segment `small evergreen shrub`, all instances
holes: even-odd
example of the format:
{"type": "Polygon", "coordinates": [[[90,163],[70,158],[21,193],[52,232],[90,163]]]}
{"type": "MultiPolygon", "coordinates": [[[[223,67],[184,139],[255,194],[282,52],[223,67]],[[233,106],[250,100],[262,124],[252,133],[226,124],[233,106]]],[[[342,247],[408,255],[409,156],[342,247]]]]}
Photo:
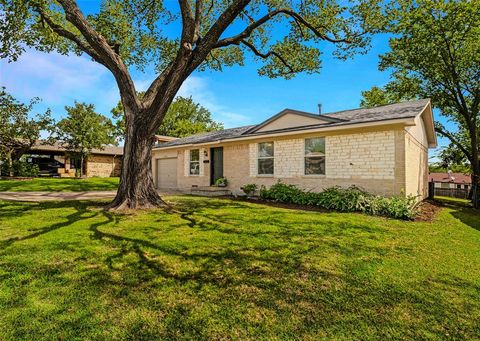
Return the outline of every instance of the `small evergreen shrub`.
{"type": "Polygon", "coordinates": [[[398,196],[387,198],[380,196],[374,195],[356,186],[352,186],[348,188],[334,187],[327,188],[322,192],[317,193],[313,192],[303,191],[294,185],[290,185],[279,182],[268,188],[262,186],[260,190],[260,198],[267,200],[272,200],[277,202],[316,206],[321,208],[345,212],[360,212],[371,215],[387,216],[392,218],[409,220],[414,218],[417,212],[417,203],[414,196],[398,196]]]}
{"type": "Polygon", "coordinates": [[[254,195],[254,194],[258,187],[256,184],[247,184],[241,187],[241,188],[244,193],[248,196],[254,195]]]}

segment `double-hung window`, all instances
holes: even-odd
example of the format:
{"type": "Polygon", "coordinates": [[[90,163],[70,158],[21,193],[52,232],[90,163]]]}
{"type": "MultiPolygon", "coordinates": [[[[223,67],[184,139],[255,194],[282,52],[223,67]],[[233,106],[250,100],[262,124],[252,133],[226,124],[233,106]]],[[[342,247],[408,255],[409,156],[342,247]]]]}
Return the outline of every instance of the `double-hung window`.
{"type": "Polygon", "coordinates": [[[319,137],[317,138],[311,138],[305,139],[305,150],[304,163],[305,175],[325,175],[325,137],[319,137]]]}
{"type": "Polygon", "coordinates": [[[192,175],[199,175],[200,171],[200,156],[199,149],[192,149],[194,150],[190,150],[189,170],[189,174],[192,175]]]}
{"type": "Polygon", "coordinates": [[[274,144],[275,143],[271,142],[258,143],[258,175],[274,175],[274,144]]]}

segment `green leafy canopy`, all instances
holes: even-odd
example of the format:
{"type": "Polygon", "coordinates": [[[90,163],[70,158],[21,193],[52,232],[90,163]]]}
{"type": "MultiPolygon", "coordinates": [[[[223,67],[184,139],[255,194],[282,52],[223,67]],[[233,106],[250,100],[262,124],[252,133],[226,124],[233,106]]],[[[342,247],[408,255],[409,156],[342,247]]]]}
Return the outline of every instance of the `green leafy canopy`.
{"type": "MultiPolygon", "coordinates": [[[[223,124],[215,121],[211,117],[211,112],[207,109],[199,104],[194,102],[191,97],[177,97],[169,107],[167,112],[160,127],[156,132],[156,134],[181,138],[187,136],[199,133],[223,129],[223,124]]],[[[124,136],[125,132],[125,119],[124,110],[121,102],[118,102],[117,106],[111,110],[112,115],[116,120],[115,124],[118,136],[124,136]]],[[[144,96],[141,92],[139,96],[144,96]]]]}
{"type": "Polygon", "coordinates": [[[433,106],[439,110],[441,114],[457,126],[457,131],[448,130],[437,122],[436,129],[438,133],[450,139],[452,148],[458,149],[469,161],[480,177],[479,149],[480,135],[480,0],[432,1],[427,0],[411,1],[402,0],[395,3],[390,9],[389,25],[384,30],[394,35],[390,40],[390,51],[381,56],[380,69],[390,71],[393,79],[382,88],[376,87],[362,93],[363,97],[361,105],[367,107],[387,104],[407,99],[424,98],[431,98],[433,106]]]}
{"type": "Polygon", "coordinates": [[[40,137],[42,131],[49,132],[52,128],[53,121],[51,118],[49,110],[42,114],[31,115],[34,106],[40,99],[34,98],[27,104],[21,102],[16,99],[2,87],[0,90],[0,158],[6,157],[14,160],[20,158],[22,154],[26,152],[40,137]]]}
{"type": "Polygon", "coordinates": [[[68,151],[78,154],[84,157],[91,153],[92,149],[103,149],[105,145],[116,144],[115,135],[115,130],[111,120],[104,116],[95,112],[95,105],[75,102],[74,106],[66,106],[67,117],[59,121],[56,126],[55,138],[61,142],[68,151]]]}
{"type": "MultiPolygon", "coordinates": [[[[272,0],[266,1],[244,1],[243,8],[230,25],[233,40],[219,40],[220,44],[213,47],[199,67],[200,70],[210,69],[221,70],[223,66],[244,65],[246,52],[253,53],[254,59],[267,61],[259,68],[259,74],[271,77],[291,77],[298,72],[315,72],[319,70],[321,53],[317,44],[322,41],[330,41],[336,44],[335,56],[346,58],[354,53],[363,51],[369,44],[368,32],[374,31],[382,20],[379,9],[379,1],[370,0],[344,2],[308,0],[302,1],[272,0]],[[249,26],[260,20],[264,20],[257,26],[249,26]],[[235,32],[243,36],[237,38],[235,32]]],[[[96,12],[83,14],[89,26],[103,37],[127,66],[133,65],[141,70],[152,64],[160,72],[175,60],[184,31],[178,29],[186,20],[182,5],[189,7],[189,11],[195,13],[195,45],[198,46],[236,1],[178,1],[128,0],[102,0],[96,12]]],[[[69,12],[71,8],[76,12],[76,2],[69,0],[60,1],[46,0],[0,0],[0,33],[3,38],[0,47],[0,57],[15,61],[28,46],[47,52],[55,50],[63,54],[89,52],[96,59],[97,49],[69,12]]]]}

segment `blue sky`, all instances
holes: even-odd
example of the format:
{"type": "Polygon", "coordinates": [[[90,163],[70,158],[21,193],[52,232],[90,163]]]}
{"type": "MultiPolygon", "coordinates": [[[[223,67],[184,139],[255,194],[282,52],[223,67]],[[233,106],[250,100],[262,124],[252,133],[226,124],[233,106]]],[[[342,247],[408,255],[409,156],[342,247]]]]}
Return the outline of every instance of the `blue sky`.
{"type": "MultiPolygon", "coordinates": [[[[343,61],[332,57],[330,44],[324,43],[320,46],[323,53],[321,73],[312,75],[299,75],[292,80],[272,79],[258,76],[257,71],[258,64],[252,62],[243,67],[226,68],[221,72],[194,72],[180,90],[179,95],[189,96],[210,110],[214,119],[223,122],[226,128],[258,123],[286,108],[296,109],[316,113],[318,103],[322,103],[323,113],[359,107],[361,91],[376,85],[381,86],[389,81],[388,73],[378,71],[378,55],[388,50],[388,36],[378,35],[372,41],[372,47],[368,53],[343,61]]],[[[36,108],[40,111],[50,107],[56,119],[65,115],[64,105],[73,105],[74,100],[95,104],[97,111],[108,116],[119,99],[118,91],[112,75],[102,66],[83,56],[63,56],[56,53],[47,54],[28,49],[15,63],[0,62],[0,85],[5,86],[18,100],[26,101],[36,96],[43,100],[36,108]]],[[[145,90],[156,75],[151,73],[132,72],[138,90],[145,90]]],[[[440,145],[448,142],[439,138],[440,145]]],[[[437,113],[436,118],[443,121],[437,113]]]]}

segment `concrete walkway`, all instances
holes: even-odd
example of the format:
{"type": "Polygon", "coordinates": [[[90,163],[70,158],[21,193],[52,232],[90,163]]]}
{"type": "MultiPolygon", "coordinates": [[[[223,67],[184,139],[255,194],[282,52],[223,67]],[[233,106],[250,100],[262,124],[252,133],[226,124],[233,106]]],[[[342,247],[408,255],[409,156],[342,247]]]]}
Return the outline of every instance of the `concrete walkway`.
{"type": "MultiPolygon", "coordinates": [[[[31,202],[54,201],[83,200],[108,199],[114,198],[116,194],[116,190],[112,191],[94,191],[72,192],[48,192],[44,191],[28,192],[0,192],[0,200],[16,201],[31,202]]],[[[159,194],[163,196],[168,195],[179,195],[186,194],[186,192],[177,190],[160,190],[159,194]]]]}
{"type": "Polygon", "coordinates": [[[35,202],[48,201],[55,201],[78,200],[106,199],[110,199],[114,197],[117,191],[84,191],[82,192],[0,192],[0,200],[19,201],[35,202]]]}

